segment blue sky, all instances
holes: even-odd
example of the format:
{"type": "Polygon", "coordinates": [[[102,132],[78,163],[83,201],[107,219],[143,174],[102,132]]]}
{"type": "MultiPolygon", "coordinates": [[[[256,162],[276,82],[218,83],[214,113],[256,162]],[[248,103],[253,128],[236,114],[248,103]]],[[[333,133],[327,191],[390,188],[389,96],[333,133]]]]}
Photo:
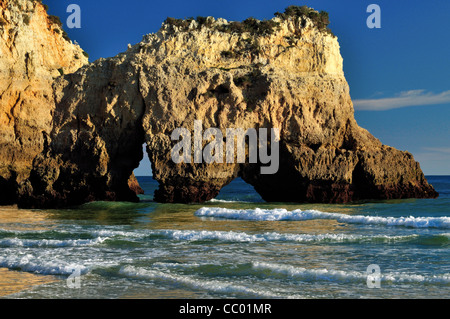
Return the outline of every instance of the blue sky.
{"type": "MultiPolygon", "coordinates": [[[[134,0],[44,0],[50,7],[49,13],[60,16],[63,23],[69,15],[66,11],[68,5],[74,3],[81,7],[81,29],[66,29],[71,39],[76,40],[90,55],[91,62],[100,57],[110,57],[126,50],[128,44],[138,43],[144,34],[156,32],[167,16],[179,18],[202,16],[222,17],[228,20],[242,20],[251,16],[260,19],[270,19],[276,11],[282,12],[288,5],[305,5],[330,12],[330,27],[338,37],[344,62],[344,71],[355,107],[355,116],[359,125],[367,129],[385,144],[411,152],[419,162],[426,175],[450,175],[450,6],[450,0],[440,0],[421,1],[415,0],[370,0],[335,0],[275,1],[271,0],[247,1],[243,0],[183,1],[176,0],[158,1],[134,0]],[[369,29],[366,24],[368,4],[377,3],[381,9],[381,29],[369,29]]],[[[148,159],[135,171],[136,175],[148,175],[150,171],[148,159]]]]}

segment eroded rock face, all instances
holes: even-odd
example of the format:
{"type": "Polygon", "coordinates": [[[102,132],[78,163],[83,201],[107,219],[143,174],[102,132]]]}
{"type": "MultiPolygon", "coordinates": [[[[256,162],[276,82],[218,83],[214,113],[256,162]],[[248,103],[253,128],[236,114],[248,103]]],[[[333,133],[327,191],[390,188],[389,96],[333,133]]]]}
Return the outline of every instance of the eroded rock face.
{"type": "Polygon", "coordinates": [[[64,73],[72,73],[88,62],[81,48],[65,39],[62,30],[55,20],[48,16],[44,7],[40,2],[27,0],[1,0],[0,5],[0,204],[14,203],[17,199],[16,194],[19,185],[28,179],[35,156],[41,153],[51,131],[52,114],[55,106],[52,86],[54,79],[64,73]]]}
{"type": "Polygon", "coordinates": [[[20,205],[29,207],[66,206],[93,200],[138,200],[130,188],[127,180],[142,158],[142,143],[146,143],[154,178],[160,183],[154,199],[161,202],[203,202],[216,196],[222,188],[239,175],[254,187],[266,201],[321,202],[345,202],[362,199],[421,197],[436,197],[437,193],[427,182],[418,164],[409,153],[399,151],[384,145],[356,123],[348,86],[343,73],[342,60],[337,39],[319,28],[308,18],[300,16],[272,20],[280,25],[273,33],[227,32],[228,21],[208,19],[208,25],[199,25],[194,21],[184,28],[165,23],[158,33],[145,36],[142,42],[113,58],[101,59],[70,74],[56,79],[53,86],[55,105],[52,130],[43,151],[35,159],[30,178],[21,183],[20,205]],[[170,152],[177,141],[170,140],[173,129],[184,127],[193,133],[195,120],[201,120],[204,128],[219,128],[225,137],[227,128],[278,128],[280,133],[280,166],[277,174],[261,175],[260,164],[173,163],[170,152]]]}
{"type": "Polygon", "coordinates": [[[55,79],[54,88],[56,105],[53,116],[53,129],[50,135],[51,143],[34,159],[34,168],[29,179],[21,186],[28,191],[21,196],[21,206],[54,207],[73,205],[95,200],[105,200],[138,201],[136,194],[129,189],[128,181],[133,171],[138,165],[143,156],[142,147],[144,136],[141,122],[144,111],[144,102],[139,90],[139,84],[135,71],[135,66],[122,55],[113,59],[103,60],[87,65],[75,73],[55,79]]]}

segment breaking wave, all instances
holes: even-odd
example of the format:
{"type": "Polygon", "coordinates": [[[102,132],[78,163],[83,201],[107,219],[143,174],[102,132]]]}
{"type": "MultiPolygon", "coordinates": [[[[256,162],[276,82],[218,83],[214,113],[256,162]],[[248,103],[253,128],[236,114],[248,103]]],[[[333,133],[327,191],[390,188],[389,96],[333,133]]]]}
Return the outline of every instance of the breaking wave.
{"type": "Polygon", "coordinates": [[[99,237],[94,239],[71,239],[67,240],[47,239],[39,239],[41,240],[33,239],[26,239],[12,238],[4,239],[0,240],[0,247],[67,247],[86,246],[90,246],[105,242],[104,241],[108,238],[103,238],[99,237]]]}
{"type": "Polygon", "coordinates": [[[213,231],[181,230],[159,230],[160,235],[176,240],[194,241],[211,240],[238,242],[261,242],[280,241],[305,242],[309,243],[318,242],[363,242],[367,241],[372,242],[383,242],[406,241],[416,239],[419,235],[392,236],[384,235],[375,235],[371,236],[344,234],[299,234],[285,233],[269,232],[258,234],[250,234],[245,232],[225,231],[213,231]]]}
{"type": "Polygon", "coordinates": [[[316,210],[308,210],[304,211],[300,210],[287,211],[286,209],[249,209],[245,210],[231,209],[216,207],[203,207],[195,212],[195,215],[201,217],[211,217],[242,220],[267,221],[300,221],[318,219],[329,219],[344,223],[363,224],[371,224],[391,226],[402,226],[416,228],[439,228],[450,229],[450,217],[384,217],[376,216],[348,215],[337,213],[329,213],[316,210]]]}
{"type": "Polygon", "coordinates": [[[124,276],[140,279],[153,280],[160,280],[177,284],[185,285],[195,289],[199,289],[206,290],[217,293],[225,293],[251,295],[258,297],[264,297],[273,298],[280,297],[280,295],[274,292],[270,292],[265,289],[250,288],[242,285],[215,279],[206,279],[188,275],[182,275],[173,273],[167,270],[163,271],[132,266],[125,266],[120,269],[119,273],[124,276]]]}
{"type": "MultiPolygon", "coordinates": [[[[366,281],[368,276],[366,272],[351,271],[320,269],[308,269],[301,267],[297,267],[289,265],[284,265],[262,262],[253,262],[253,268],[258,270],[286,276],[303,280],[309,280],[314,281],[318,280],[325,281],[366,281]]],[[[450,283],[450,274],[436,275],[425,275],[396,272],[385,273],[381,272],[380,277],[381,282],[404,283],[402,282],[414,283],[446,284],[450,283]]]]}

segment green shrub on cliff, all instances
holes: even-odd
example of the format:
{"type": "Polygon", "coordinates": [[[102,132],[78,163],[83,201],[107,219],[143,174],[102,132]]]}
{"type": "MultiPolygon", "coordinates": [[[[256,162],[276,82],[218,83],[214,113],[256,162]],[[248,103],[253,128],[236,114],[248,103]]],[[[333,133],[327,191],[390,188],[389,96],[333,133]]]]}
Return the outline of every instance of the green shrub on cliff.
{"type": "Polygon", "coordinates": [[[164,21],[164,23],[178,27],[182,28],[183,29],[187,29],[192,20],[186,20],[169,17],[164,21]]]}
{"type": "Polygon", "coordinates": [[[199,28],[201,28],[201,26],[211,27],[213,19],[207,17],[199,16],[196,19],[197,25],[198,23],[199,28]]]}
{"type": "Polygon", "coordinates": [[[66,31],[62,30],[62,36],[66,41],[71,42],[71,41],[66,31]]]}
{"type": "Polygon", "coordinates": [[[248,18],[242,22],[243,26],[246,31],[254,34],[267,35],[273,34],[275,32],[279,25],[280,24],[272,20],[266,20],[260,21],[253,18],[248,18]]]}
{"type": "MultiPolygon", "coordinates": [[[[233,21],[227,24],[219,25],[214,26],[214,29],[221,32],[242,34],[240,33],[248,32],[253,34],[264,35],[273,34],[277,28],[279,24],[271,20],[266,20],[260,21],[254,18],[249,18],[241,22],[233,21]]],[[[201,28],[203,26],[209,27],[213,27],[212,19],[208,19],[207,17],[202,17],[200,16],[195,19],[194,18],[180,19],[169,17],[163,22],[165,23],[179,28],[183,31],[187,31],[193,20],[197,21],[197,28],[201,28]]]]}
{"type": "MultiPolygon", "coordinates": [[[[233,21],[226,24],[216,25],[212,23],[213,19],[199,16],[195,19],[194,18],[180,19],[169,17],[165,20],[165,23],[179,28],[183,31],[188,31],[192,21],[194,20],[197,22],[197,28],[199,29],[203,26],[209,27],[221,32],[235,34],[241,34],[247,32],[253,34],[265,36],[275,33],[279,27],[279,23],[273,20],[263,20],[261,21],[251,17],[241,22],[233,21]]],[[[306,17],[312,20],[315,25],[322,31],[332,34],[332,33],[328,26],[330,22],[328,13],[324,11],[319,12],[306,6],[295,6],[293,5],[286,8],[284,13],[275,12],[275,16],[284,20],[294,17],[306,17]]]]}
{"type": "Polygon", "coordinates": [[[284,13],[275,12],[275,16],[280,18],[286,20],[292,17],[306,17],[312,20],[313,22],[318,28],[320,30],[333,35],[332,31],[327,27],[330,23],[329,16],[328,12],[324,11],[319,12],[307,6],[299,6],[291,5],[285,9],[284,13]]]}
{"type": "Polygon", "coordinates": [[[48,19],[52,24],[55,24],[58,25],[61,29],[63,25],[59,17],[58,16],[50,15],[49,14],[48,19]]]}
{"type": "Polygon", "coordinates": [[[268,35],[272,34],[276,31],[280,24],[272,20],[263,20],[261,21],[251,17],[241,22],[233,21],[227,24],[221,25],[216,27],[216,29],[222,32],[230,33],[234,33],[241,34],[245,32],[248,32],[252,34],[263,35],[268,35]]]}
{"type": "Polygon", "coordinates": [[[56,25],[57,27],[52,29],[57,33],[61,33],[63,38],[68,42],[72,42],[71,41],[68,35],[64,30],[63,28],[63,24],[58,16],[50,15],[48,17],[49,22],[53,25],[56,25]],[[56,30],[59,29],[59,31],[56,30]]]}

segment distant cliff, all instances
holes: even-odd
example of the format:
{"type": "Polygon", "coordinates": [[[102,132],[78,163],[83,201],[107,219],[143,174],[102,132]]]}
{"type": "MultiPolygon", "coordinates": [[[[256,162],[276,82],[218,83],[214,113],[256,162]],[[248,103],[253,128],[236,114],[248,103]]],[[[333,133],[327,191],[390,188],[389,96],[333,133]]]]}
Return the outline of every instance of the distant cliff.
{"type": "Polygon", "coordinates": [[[438,195],[425,179],[420,167],[411,154],[383,145],[368,132],[357,125],[347,83],[344,76],[338,41],[328,28],[328,14],[306,8],[291,7],[267,21],[248,19],[242,22],[230,22],[210,17],[185,20],[167,19],[158,32],[144,36],[142,41],[115,57],[98,60],[71,73],[48,80],[54,84],[49,96],[54,97],[54,108],[48,117],[52,125],[46,128],[41,152],[34,152],[33,168],[28,178],[21,180],[16,190],[17,202],[23,207],[51,207],[72,205],[94,200],[137,200],[136,194],[126,182],[142,158],[142,144],[146,143],[154,178],[160,183],[154,199],[161,202],[202,202],[215,197],[221,189],[239,175],[253,187],[266,201],[321,202],[339,203],[362,199],[374,199],[420,197],[434,197],[438,195]],[[171,150],[176,142],[171,140],[172,130],[183,127],[193,132],[195,120],[202,120],[204,130],[211,127],[222,129],[224,137],[226,128],[277,128],[280,132],[280,167],[276,174],[265,175],[260,172],[261,163],[196,164],[174,163],[171,158],[171,150]]]}

